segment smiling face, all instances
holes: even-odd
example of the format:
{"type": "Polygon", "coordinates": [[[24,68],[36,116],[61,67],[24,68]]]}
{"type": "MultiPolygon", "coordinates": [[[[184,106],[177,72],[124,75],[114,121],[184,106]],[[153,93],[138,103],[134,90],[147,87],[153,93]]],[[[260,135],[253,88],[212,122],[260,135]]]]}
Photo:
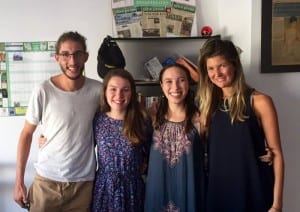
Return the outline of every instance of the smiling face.
{"type": "Polygon", "coordinates": [[[107,87],[105,91],[105,95],[107,102],[107,103],[110,107],[110,111],[111,113],[124,114],[125,116],[127,108],[131,100],[132,94],[131,86],[129,81],[128,80],[118,76],[112,76],[108,82],[107,87]]]}
{"type": "Polygon", "coordinates": [[[81,77],[84,69],[84,65],[88,58],[88,53],[84,51],[83,47],[82,46],[79,42],[76,42],[71,40],[67,40],[67,41],[61,43],[59,53],[55,55],[55,58],[61,68],[62,71],[67,78],[71,80],[75,80],[81,77]]]}
{"type": "Polygon", "coordinates": [[[165,96],[168,100],[169,104],[183,104],[185,98],[188,92],[189,87],[189,83],[186,72],[179,67],[174,66],[167,69],[164,72],[161,79],[161,87],[163,92],[165,96]]]}
{"type": "Polygon", "coordinates": [[[231,89],[234,78],[235,70],[235,68],[232,63],[228,62],[223,56],[215,56],[207,59],[206,63],[207,69],[207,73],[209,78],[213,84],[220,88],[224,91],[230,89],[231,89]]]}

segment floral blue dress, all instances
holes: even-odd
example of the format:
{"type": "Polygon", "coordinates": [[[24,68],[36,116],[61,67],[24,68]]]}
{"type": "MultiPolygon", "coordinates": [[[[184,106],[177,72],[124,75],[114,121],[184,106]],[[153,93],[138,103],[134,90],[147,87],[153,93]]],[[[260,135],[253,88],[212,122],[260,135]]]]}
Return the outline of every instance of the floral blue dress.
{"type": "Polygon", "coordinates": [[[204,155],[203,146],[200,141],[200,136],[195,128],[191,129],[188,133],[185,133],[184,122],[172,122],[166,120],[164,124],[159,129],[154,131],[153,138],[153,142],[151,146],[149,162],[148,174],[146,182],[145,212],[200,212],[204,210],[204,194],[205,190],[204,185],[205,173],[204,175],[203,153],[204,155]]]}
{"type": "MultiPolygon", "coordinates": [[[[144,151],[146,146],[134,146],[130,145],[128,141],[122,133],[122,120],[115,120],[102,113],[98,113],[95,117],[94,122],[94,137],[97,147],[97,155],[98,167],[96,173],[93,195],[92,211],[97,212],[104,212],[108,211],[119,212],[139,212],[143,211],[145,186],[142,178],[141,169],[143,162],[144,151]]],[[[150,139],[151,141],[151,134],[149,134],[150,139]]]]}

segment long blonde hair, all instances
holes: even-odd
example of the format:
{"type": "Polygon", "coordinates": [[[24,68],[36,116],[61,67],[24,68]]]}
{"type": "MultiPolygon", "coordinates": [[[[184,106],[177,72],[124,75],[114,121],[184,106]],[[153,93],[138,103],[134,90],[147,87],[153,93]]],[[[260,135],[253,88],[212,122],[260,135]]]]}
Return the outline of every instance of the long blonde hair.
{"type": "Polygon", "coordinates": [[[239,55],[236,48],[232,42],[227,40],[213,39],[209,39],[203,46],[200,51],[198,62],[198,67],[200,75],[200,80],[198,86],[197,99],[199,102],[199,106],[201,115],[204,126],[209,126],[210,121],[214,113],[222,100],[223,96],[222,90],[218,87],[212,83],[208,76],[207,67],[207,59],[217,56],[223,56],[227,61],[233,65],[234,69],[234,78],[232,83],[232,87],[233,95],[227,98],[228,102],[228,109],[231,119],[232,124],[237,121],[244,121],[247,117],[245,114],[246,105],[245,100],[246,91],[250,88],[246,83],[244,75],[242,66],[240,60],[239,55]]]}

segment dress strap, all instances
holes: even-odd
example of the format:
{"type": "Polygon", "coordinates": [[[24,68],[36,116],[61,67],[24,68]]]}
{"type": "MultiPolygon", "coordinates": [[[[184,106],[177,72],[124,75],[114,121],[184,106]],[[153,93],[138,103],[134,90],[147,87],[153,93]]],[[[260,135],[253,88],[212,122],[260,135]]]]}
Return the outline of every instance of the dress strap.
{"type": "Polygon", "coordinates": [[[253,94],[256,90],[254,88],[250,88],[247,93],[249,95],[250,107],[253,108],[253,94]]]}

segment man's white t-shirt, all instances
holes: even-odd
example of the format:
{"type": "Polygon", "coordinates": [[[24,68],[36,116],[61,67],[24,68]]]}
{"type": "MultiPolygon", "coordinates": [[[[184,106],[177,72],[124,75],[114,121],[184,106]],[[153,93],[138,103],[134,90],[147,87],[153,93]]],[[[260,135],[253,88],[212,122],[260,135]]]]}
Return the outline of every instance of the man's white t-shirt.
{"type": "Polygon", "coordinates": [[[26,115],[26,120],[30,123],[36,125],[41,124],[42,133],[47,139],[46,144],[40,148],[38,155],[38,159],[35,165],[37,173],[42,176],[49,179],[61,182],[67,182],[90,181],[94,179],[96,165],[93,136],[93,130],[92,126],[94,115],[100,104],[100,95],[102,87],[101,83],[96,80],[85,78],[85,82],[83,87],[77,91],[71,92],[64,91],[58,88],[52,83],[50,79],[45,81],[40,85],[34,89],[29,104],[26,115]]]}

